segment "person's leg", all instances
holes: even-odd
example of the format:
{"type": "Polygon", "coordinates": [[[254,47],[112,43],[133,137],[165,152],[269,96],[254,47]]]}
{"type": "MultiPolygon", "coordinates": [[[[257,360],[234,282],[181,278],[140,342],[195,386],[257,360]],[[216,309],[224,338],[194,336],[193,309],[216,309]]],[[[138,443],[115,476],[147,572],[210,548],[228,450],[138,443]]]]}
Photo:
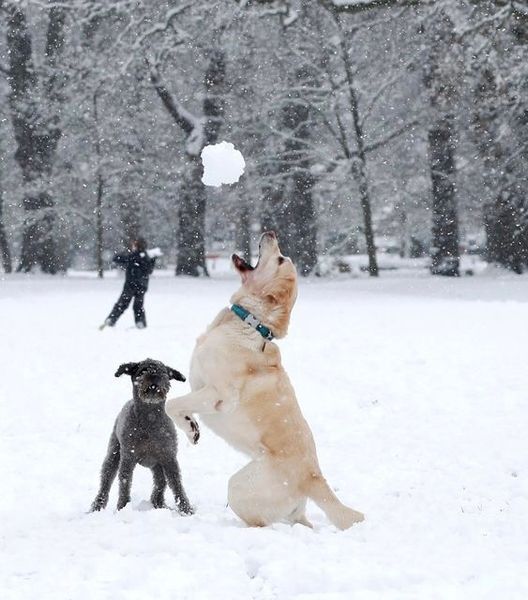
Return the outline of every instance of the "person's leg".
{"type": "Polygon", "coordinates": [[[113,326],[129,305],[132,299],[133,292],[126,284],[119,298],[105,322],[108,326],[113,326]]]}
{"type": "Polygon", "coordinates": [[[137,327],[142,328],[146,327],[146,318],[144,308],[144,299],[145,291],[141,290],[137,290],[134,295],[134,299],[133,308],[136,325],[137,327]]]}

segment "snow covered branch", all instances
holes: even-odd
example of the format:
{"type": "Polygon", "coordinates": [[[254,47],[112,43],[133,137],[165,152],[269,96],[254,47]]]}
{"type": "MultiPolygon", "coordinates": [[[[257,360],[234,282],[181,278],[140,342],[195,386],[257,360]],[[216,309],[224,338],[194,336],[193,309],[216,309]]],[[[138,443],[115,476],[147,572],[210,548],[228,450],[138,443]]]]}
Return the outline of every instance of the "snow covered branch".
{"type": "Polygon", "coordinates": [[[266,8],[262,8],[259,13],[259,16],[280,16],[282,24],[285,28],[296,22],[299,16],[301,8],[301,0],[236,0],[240,9],[246,8],[253,4],[266,5],[266,8]]]}
{"type": "Polygon", "coordinates": [[[491,26],[495,28],[501,26],[512,14],[513,4],[507,4],[497,12],[480,19],[475,23],[455,32],[458,39],[461,40],[464,38],[486,29],[491,26]]]}
{"type": "MultiPolygon", "coordinates": [[[[166,32],[170,27],[174,29],[174,19],[179,16],[187,10],[192,7],[193,3],[188,3],[168,10],[165,16],[164,21],[156,23],[138,37],[135,42],[133,47],[138,50],[147,39],[157,34],[166,32]]],[[[178,32],[180,39],[189,39],[190,37],[187,33],[179,29],[178,32]]]]}
{"type": "Polygon", "coordinates": [[[418,121],[414,120],[407,123],[396,129],[390,133],[386,136],[374,142],[365,145],[365,152],[368,153],[372,152],[386,145],[392,141],[418,125],[418,121]]]}
{"type": "Polygon", "coordinates": [[[323,7],[335,13],[346,13],[350,14],[363,12],[379,8],[402,7],[433,4],[433,0],[318,0],[323,7]]]}
{"type": "Polygon", "coordinates": [[[401,69],[396,72],[392,77],[388,77],[380,86],[369,101],[364,113],[361,118],[361,124],[364,125],[372,113],[375,106],[384,95],[386,91],[390,88],[402,78],[409,67],[414,64],[416,59],[413,57],[403,65],[401,69]]]}
{"type": "Polygon", "coordinates": [[[188,111],[175,99],[162,82],[158,69],[147,61],[149,69],[151,81],[157,93],[166,109],[175,121],[187,135],[186,148],[186,152],[192,156],[198,156],[203,148],[204,142],[204,118],[195,116],[188,111]]]}

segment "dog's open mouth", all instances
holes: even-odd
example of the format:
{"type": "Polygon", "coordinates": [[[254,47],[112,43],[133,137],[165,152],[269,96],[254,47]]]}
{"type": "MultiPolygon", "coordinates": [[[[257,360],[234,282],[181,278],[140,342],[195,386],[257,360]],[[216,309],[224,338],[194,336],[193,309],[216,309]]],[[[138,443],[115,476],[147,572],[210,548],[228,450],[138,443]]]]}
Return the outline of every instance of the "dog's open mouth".
{"type": "Polygon", "coordinates": [[[258,267],[264,246],[266,244],[271,242],[269,241],[276,241],[276,235],[273,231],[269,231],[262,234],[259,244],[259,255],[257,260],[257,264],[253,267],[250,263],[243,258],[236,254],[236,253],[232,255],[232,260],[235,267],[239,272],[246,272],[255,270],[258,267]]]}
{"type": "Polygon", "coordinates": [[[255,267],[254,267],[249,263],[241,257],[236,254],[232,254],[232,260],[234,264],[234,265],[237,269],[238,270],[242,272],[247,271],[253,271],[255,267]]]}

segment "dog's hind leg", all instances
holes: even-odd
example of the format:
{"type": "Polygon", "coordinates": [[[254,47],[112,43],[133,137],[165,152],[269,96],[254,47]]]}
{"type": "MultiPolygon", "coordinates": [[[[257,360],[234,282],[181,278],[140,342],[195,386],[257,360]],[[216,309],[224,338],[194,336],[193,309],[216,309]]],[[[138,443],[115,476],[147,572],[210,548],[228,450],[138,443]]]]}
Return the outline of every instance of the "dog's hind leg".
{"type": "Polygon", "coordinates": [[[108,500],[110,489],[116,475],[118,469],[120,458],[120,446],[114,431],[110,438],[107,454],[102,465],[100,487],[99,491],[91,506],[91,511],[98,511],[106,507],[108,500]]]}
{"type": "Polygon", "coordinates": [[[122,454],[120,459],[119,468],[119,494],[117,506],[117,509],[120,510],[130,502],[130,492],[131,488],[133,471],[136,464],[135,457],[128,454],[124,455],[122,454]]]}
{"type": "Polygon", "coordinates": [[[169,486],[174,494],[176,505],[180,513],[185,514],[193,514],[194,510],[191,505],[187,497],[182,484],[180,471],[178,463],[176,459],[175,459],[163,464],[163,470],[169,486]]]}
{"type": "Polygon", "coordinates": [[[302,499],[294,483],[268,460],[260,459],[251,462],[231,477],[228,484],[228,503],[231,509],[248,525],[254,527],[260,527],[284,520],[290,521],[297,510],[302,499]]]}
{"type": "Polygon", "coordinates": [[[345,530],[357,523],[362,522],[365,518],[363,514],[344,505],[337,497],[328,484],[323,476],[319,473],[315,473],[303,483],[304,492],[312,500],[323,510],[332,523],[341,530],[345,530]]]}
{"type": "Polygon", "coordinates": [[[151,497],[151,502],[154,508],[163,508],[164,504],[164,494],[166,487],[166,479],[163,470],[162,466],[158,464],[154,466],[151,470],[153,475],[153,481],[154,485],[151,497]]]}
{"type": "Polygon", "coordinates": [[[292,524],[301,524],[312,529],[313,529],[312,523],[307,519],[305,514],[306,508],[307,499],[305,497],[301,502],[291,514],[289,515],[287,520],[292,524]]]}

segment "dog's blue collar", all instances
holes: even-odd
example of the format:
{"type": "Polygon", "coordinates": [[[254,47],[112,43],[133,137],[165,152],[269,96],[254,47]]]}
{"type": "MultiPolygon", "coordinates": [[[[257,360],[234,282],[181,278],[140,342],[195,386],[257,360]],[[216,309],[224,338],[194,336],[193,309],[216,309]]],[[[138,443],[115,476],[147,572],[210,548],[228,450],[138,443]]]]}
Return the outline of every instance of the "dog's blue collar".
{"type": "Polygon", "coordinates": [[[254,328],[265,340],[270,341],[274,340],[274,336],[270,328],[264,325],[251,313],[240,305],[234,304],[231,307],[231,311],[236,314],[239,318],[247,324],[254,328]]]}

